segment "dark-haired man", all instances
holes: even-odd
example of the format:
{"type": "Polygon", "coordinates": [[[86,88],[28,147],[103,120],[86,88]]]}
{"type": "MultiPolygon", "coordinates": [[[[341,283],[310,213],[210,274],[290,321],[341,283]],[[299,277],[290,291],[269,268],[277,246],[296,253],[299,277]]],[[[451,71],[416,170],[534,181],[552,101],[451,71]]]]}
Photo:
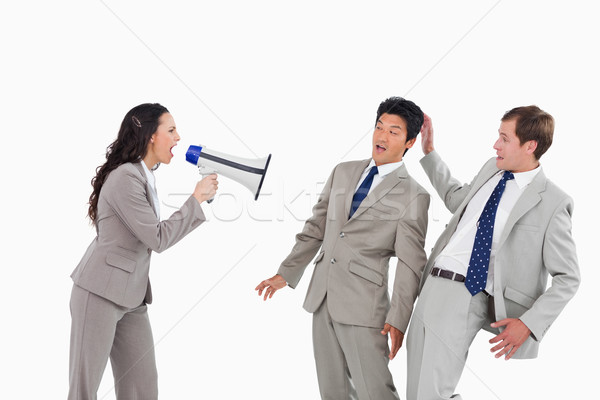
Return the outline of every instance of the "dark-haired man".
{"type": "Polygon", "coordinates": [[[276,275],[260,283],[255,290],[266,299],[285,286],[296,287],[307,265],[317,253],[313,275],[303,307],[313,314],[313,342],[320,392],[323,399],[373,399],[382,400],[399,398],[388,367],[389,360],[394,358],[402,343],[412,310],[426,256],[423,248],[427,229],[429,194],[409,176],[402,160],[405,153],[414,144],[423,122],[423,113],[413,102],[394,96],[381,103],[378,109],[372,144],[372,159],[340,163],[334,168],[313,211],[312,217],[307,220],[290,254],[282,263],[276,275]],[[388,294],[388,276],[389,260],[393,255],[398,258],[391,301],[388,294]],[[388,332],[391,340],[391,352],[388,347],[388,332]]]}
{"type": "Polygon", "coordinates": [[[553,322],[577,290],[580,279],[575,247],[571,234],[572,199],[544,176],[539,160],[552,143],[554,124],[552,116],[533,105],[509,110],[502,118],[498,138],[494,145],[497,157],[489,160],[471,183],[463,185],[451,175],[449,169],[434,150],[432,121],[426,116],[422,131],[422,145],[425,157],[420,161],[437,192],[454,215],[435,245],[423,274],[419,297],[408,335],[408,368],[407,399],[414,400],[462,399],[460,395],[454,393],[466,361],[469,347],[481,328],[497,334],[489,341],[496,358],[533,358],[537,356],[539,343],[553,322]],[[546,289],[548,277],[552,278],[551,288],[546,289]]]}

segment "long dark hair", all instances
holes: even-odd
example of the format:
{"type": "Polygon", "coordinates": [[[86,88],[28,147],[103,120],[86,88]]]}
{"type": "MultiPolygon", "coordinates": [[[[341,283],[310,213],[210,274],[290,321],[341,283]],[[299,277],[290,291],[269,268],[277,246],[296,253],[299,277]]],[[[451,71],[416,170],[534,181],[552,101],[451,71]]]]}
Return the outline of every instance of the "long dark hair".
{"type": "Polygon", "coordinates": [[[109,173],[121,165],[128,162],[135,162],[142,159],[146,156],[148,144],[152,136],[157,130],[159,123],[159,118],[165,113],[169,112],[165,107],[157,103],[146,103],[137,106],[130,110],[125,116],[123,120],[116,140],[107,147],[106,154],[106,162],[102,165],[96,168],[96,175],[91,181],[93,191],[89,198],[89,203],[88,216],[94,225],[96,222],[98,201],[101,189],[109,173]]]}

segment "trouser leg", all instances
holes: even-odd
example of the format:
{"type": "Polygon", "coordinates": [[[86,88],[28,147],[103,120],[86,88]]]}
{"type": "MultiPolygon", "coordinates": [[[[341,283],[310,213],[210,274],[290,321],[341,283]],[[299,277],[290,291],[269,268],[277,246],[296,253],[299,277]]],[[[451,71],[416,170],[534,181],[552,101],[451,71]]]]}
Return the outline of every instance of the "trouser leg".
{"type": "Polygon", "coordinates": [[[463,283],[429,276],[421,293],[413,314],[407,338],[408,363],[407,380],[407,400],[432,400],[461,399],[460,395],[455,395],[454,392],[463,370],[471,343],[487,318],[487,299],[482,292],[473,297],[466,289],[463,283]]]}
{"type": "Polygon", "coordinates": [[[152,400],[158,398],[157,373],[155,360],[154,343],[146,305],[141,305],[125,314],[118,323],[112,349],[110,354],[111,364],[115,381],[115,388],[117,399],[130,400],[152,400]]]}
{"type": "Polygon", "coordinates": [[[341,324],[334,322],[334,328],[347,362],[351,378],[360,400],[400,400],[394,384],[393,379],[388,367],[389,361],[389,349],[386,336],[380,334],[383,327],[377,328],[341,324]]]}
{"type": "Polygon", "coordinates": [[[325,301],[313,316],[313,339],[319,386],[322,399],[333,400],[346,400],[350,399],[371,400],[399,400],[388,365],[388,360],[389,349],[387,343],[387,336],[381,335],[382,328],[373,328],[342,324],[335,322],[331,318],[325,301]]]}
{"type": "Polygon", "coordinates": [[[97,392],[109,357],[118,320],[122,314],[118,306],[111,302],[74,285],[71,293],[70,307],[72,320],[70,346],[69,371],[69,400],[96,400],[97,392]]]}
{"type": "Polygon", "coordinates": [[[339,400],[358,399],[350,377],[350,373],[342,350],[335,333],[332,321],[327,308],[326,298],[319,308],[313,315],[313,345],[320,393],[323,400],[339,400]]]}

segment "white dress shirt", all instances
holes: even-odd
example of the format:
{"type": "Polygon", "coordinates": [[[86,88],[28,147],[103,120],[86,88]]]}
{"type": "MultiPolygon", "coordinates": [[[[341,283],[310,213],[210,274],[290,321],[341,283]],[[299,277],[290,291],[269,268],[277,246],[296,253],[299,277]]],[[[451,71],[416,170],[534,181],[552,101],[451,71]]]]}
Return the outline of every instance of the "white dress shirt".
{"type": "MultiPolygon", "coordinates": [[[[379,185],[387,175],[403,165],[403,161],[392,163],[388,163],[377,167],[379,172],[373,177],[373,181],[369,190],[369,194],[377,185],[379,185]]],[[[363,172],[355,189],[355,193],[367,176],[372,167],[376,165],[372,158],[369,164],[363,172]]]]}
{"type": "MultiPolygon", "coordinates": [[[[505,171],[500,171],[483,185],[469,202],[457,226],[456,230],[445,247],[436,259],[434,265],[438,268],[451,271],[466,276],[474,243],[479,218],[488,199],[505,171]]],[[[515,179],[507,181],[505,190],[499,202],[495,221],[486,289],[487,293],[493,293],[494,262],[498,243],[509,215],[518,199],[540,170],[539,167],[533,170],[514,174],[515,179]]]]}

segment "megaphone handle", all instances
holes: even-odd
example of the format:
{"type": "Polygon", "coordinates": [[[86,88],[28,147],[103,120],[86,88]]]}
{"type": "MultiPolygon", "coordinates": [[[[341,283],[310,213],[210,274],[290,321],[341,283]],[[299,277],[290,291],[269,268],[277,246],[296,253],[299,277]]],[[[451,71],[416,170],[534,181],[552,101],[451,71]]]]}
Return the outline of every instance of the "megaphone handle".
{"type": "MultiPolygon", "coordinates": [[[[209,204],[213,202],[214,198],[215,197],[208,199],[206,202],[209,204]]],[[[202,179],[203,179],[208,176],[212,174],[205,174],[201,173],[202,179]]]]}

